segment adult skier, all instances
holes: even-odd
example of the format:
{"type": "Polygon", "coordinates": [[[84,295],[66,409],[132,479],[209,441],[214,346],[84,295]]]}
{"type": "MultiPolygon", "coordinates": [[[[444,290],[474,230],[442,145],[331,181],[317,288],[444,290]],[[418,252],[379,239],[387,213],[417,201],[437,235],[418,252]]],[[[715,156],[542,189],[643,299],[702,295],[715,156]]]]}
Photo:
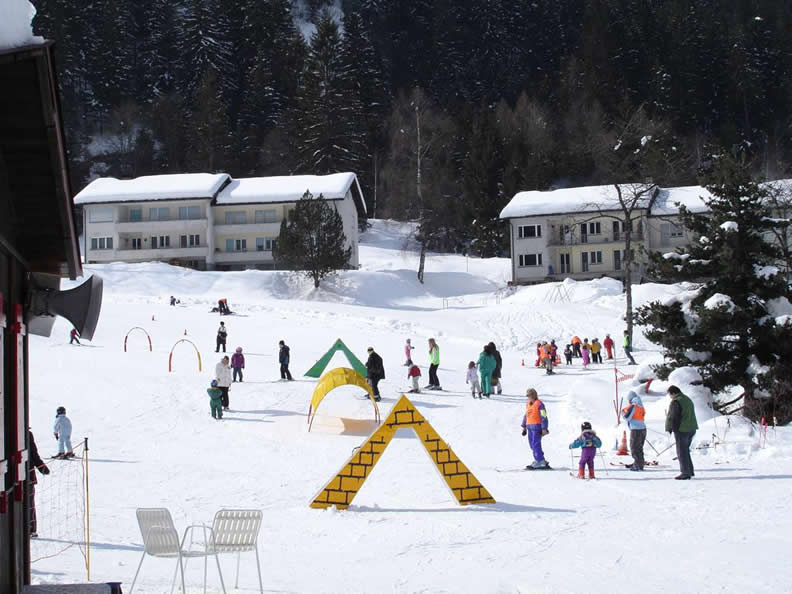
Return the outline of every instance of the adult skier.
{"type": "Polygon", "coordinates": [[[221,402],[224,410],[229,410],[229,389],[232,383],[232,373],[229,364],[229,356],[224,356],[216,365],[215,372],[215,376],[217,380],[217,386],[221,391],[221,402]]]}
{"type": "Polygon", "coordinates": [[[369,382],[372,387],[375,401],[379,402],[381,398],[378,387],[379,381],[385,378],[384,366],[382,358],[374,351],[373,347],[368,347],[367,351],[369,355],[366,364],[367,373],[369,382]]]}
{"type": "Polygon", "coordinates": [[[640,398],[633,390],[628,393],[628,405],[622,409],[622,417],[625,419],[630,430],[630,450],[634,460],[632,465],[628,467],[631,471],[643,471],[645,466],[643,447],[646,439],[647,431],[645,423],[645,411],[640,398]]]}
{"type": "Polygon", "coordinates": [[[613,354],[614,342],[610,335],[606,333],[606,337],[603,342],[603,346],[605,347],[607,354],[607,359],[611,360],[614,358],[613,354]]]}
{"type": "Polygon", "coordinates": [[[549,433],[548,426],[548,419],[545,406],[539,398],[535,389],[529,388],[526,393],[528,400],[522,423],[522,436],[528,435],[530,444],[534,458],[534,462],[526,467],[527,470],[544,469],[550,469],[549,464],[545,459],[541,444],[542,437],[549,433]]]}
{"type": "Polygon", "coordinates": [[[279,359],[281,379],[292,381],[293,379],[289,371],[290,353],[290,349],[283,340],[279,340],[279,353],[278,357],[279,359]]]}
{"type": "Polygon", "coordinates": [[[75,342],[79,345],[81,344],[79,340],[79,332],[75,329],[77,328],[73,328],[70,332],[70,343],[68,344],[72,344],[75,342]]]}
{"type": "Polygon", "coordinates": [[[492,391],[492,375],[496,368],[496,360],[489,345],[484,345],[483,349],[478,359],[478,368],[481,380],[481,392],[485,397],[490,398],[492,391]]]}
{"type": "Polygon", "coordinates": [[[488,344],[491,353],[495,359],[496,365],[492,375],[493,380],[492,383],[496,388],[497,394],[502,394],[502,387],[501,383],[502,371],[502,358],[493,341],[488,344]]]}
{"type": "Polygon", "coordinates": [[[624,330],[624,338],[623,349],[626,355],[629,360],[629,365],[635,365],[637,364],[631,354],[632,348],[631,340],[627,330],[624,330]]]}
{"type": "Polygon", "coordinates": [[[674,479],[679,480],[688,480],[695,475],[694,469],[690,454],[692,440],[698,428],[694,405],[691,399],[676,386],[672,385],[668,389],[668,394],[672,400],[667,415],[665,430],[674,435],[677,455],[680,467],[680,474],[674,479]]]}
{"type": "Polygon", "coordinates": [[[434,338],[429,338],[428,340],[430,364],[429,369],[429,384],[425,389],[434,390],[442,390],[437,375],[437,371],[440,363],[439,346],[434,338]]]}
{"type": "Polygon", "coordinates": [[[219,352],[221,345],[224,353],[226,352],[227,328],[222,320],[219,327],[217,331],[216,342],[216,352],[219,352]]]}

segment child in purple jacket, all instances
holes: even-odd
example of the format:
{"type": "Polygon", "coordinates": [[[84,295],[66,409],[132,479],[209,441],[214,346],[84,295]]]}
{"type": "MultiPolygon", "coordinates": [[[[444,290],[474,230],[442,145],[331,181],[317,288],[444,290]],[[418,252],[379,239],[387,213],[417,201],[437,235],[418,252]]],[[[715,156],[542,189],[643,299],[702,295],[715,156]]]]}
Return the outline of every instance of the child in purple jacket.
{"type": "Polygon", "coordinates": [[[237,347],[234,353],[231,358],[231,367],[233,371],[233,382],[237,382],[237,376],[239,377],[238,381],[241,382],[243,381],[243,375],[242,371],[245,367],[245,359],[241,347],[237,347]]]}
{"type": "Polygon", "coordinates": [[[582,479],[585,478],[585,467],[588,466],[589,470],[589,479],[594,479],[594,460],[597,450],[602,445],[601,441],[593,430],[590,422],[587,421],[581,424],[581,435],[573,442],[569,445],[569,449],[582,448],[582,453],[579,462],[579,469],[578,478],[582,479]]]}

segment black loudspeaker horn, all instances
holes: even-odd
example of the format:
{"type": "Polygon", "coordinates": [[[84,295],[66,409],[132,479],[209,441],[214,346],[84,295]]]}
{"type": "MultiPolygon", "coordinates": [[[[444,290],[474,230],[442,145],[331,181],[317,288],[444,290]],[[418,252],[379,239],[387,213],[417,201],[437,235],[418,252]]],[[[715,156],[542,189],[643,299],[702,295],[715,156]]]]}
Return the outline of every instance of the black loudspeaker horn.
{"type": "Polygon", "coordinates": [[[101,309],[103,289],[103,279],[97,275],[93,275],[84,283],[76,288],[64,291],[59,290],[60,279],[54,276],[34,273],[32,277],[26,321],[30,333],[46,336],[50,335],[55,316],[65,317],[76,328],[82,338],[91,341],[96,328],[101,309]]]}

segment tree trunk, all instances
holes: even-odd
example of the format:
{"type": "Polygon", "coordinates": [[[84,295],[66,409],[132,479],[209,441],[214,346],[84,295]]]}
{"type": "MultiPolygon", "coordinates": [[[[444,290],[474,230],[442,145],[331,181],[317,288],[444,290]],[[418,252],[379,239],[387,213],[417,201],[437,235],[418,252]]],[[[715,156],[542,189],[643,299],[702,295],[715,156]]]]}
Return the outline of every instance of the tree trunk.
{"type": "Polygon", "coordinates": [[[425,260],[426,250],[425,243],[421,241],[421,248],[419,260],[419,266],[418,270],[417,277],[420,283],[423,284],[424,280],[424,274],[425,260]]]}
{"type": "Polygon", "coordinates": [[[631,235],[632,233],[632,220],[628,216],[625,221],[625,255],[624,259],[625,269],[623,282],[626,301],[626,305],[625,318],[630,345],[632,346],[633,342],[633,315],[632,292],[632,279],[633,257],[631,245],[632,241],[631,235]]]}
{"type": "Polygon", "coordinates": [[[418,235],[421,247],[417,277],[422,285],[424,281],[424,272],[426,251],[425,224],[425,211],[422,190],[422,153],[423,149],[421,135],[421,115],[417,103],[415,107],[416,121],[416,191],[419,204],[419,210],[420,214],[418,235]]]}

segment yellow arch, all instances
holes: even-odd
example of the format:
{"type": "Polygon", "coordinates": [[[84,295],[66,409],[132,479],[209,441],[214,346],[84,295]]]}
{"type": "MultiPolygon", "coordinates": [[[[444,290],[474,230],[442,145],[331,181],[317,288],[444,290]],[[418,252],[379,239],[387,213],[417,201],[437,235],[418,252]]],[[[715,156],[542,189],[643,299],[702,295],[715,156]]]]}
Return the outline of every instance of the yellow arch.
{"type": "Polygon", "coordinates": [[[366,390],[373,405],[375,412],[375,420],[378,424],[380,420],[380,416],[377,404],[375,400],[373,391],[367,380],[361,375],[353,369],[347,368],[337,368],[330,371],[321,377],[313,393],[308,415],[309,432],[316,413],[317,408],[327,394],[335,388],[346,385],[356,385],[366,390]]]}

